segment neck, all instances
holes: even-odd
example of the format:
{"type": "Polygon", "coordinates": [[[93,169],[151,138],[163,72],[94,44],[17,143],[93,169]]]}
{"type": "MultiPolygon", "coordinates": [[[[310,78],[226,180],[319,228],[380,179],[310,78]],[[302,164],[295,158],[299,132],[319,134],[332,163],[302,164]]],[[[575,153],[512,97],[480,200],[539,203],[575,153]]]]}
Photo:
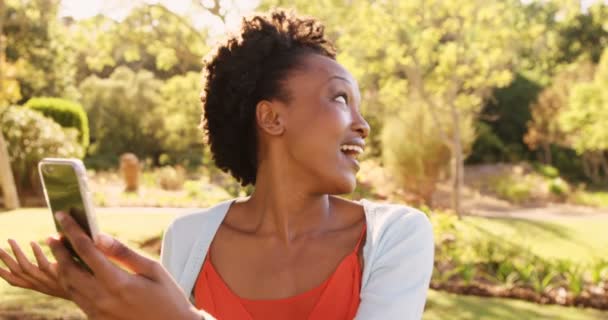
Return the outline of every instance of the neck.
{"type": "Polygon", "coordinates": [[[304,176],[299,176],[292,174],[298,170],[291,170],[282,166],[266,166],[260,164],[256,181],[255,190],[247,202],[247,214],[253,221],[255,232],[278,238],[281,242],[289,243],[303,235],[320,230],[320,226],[326,224],[331,216],[331,203],[329,195],[316,193],[306,188],[308,179],[304,176]]]}

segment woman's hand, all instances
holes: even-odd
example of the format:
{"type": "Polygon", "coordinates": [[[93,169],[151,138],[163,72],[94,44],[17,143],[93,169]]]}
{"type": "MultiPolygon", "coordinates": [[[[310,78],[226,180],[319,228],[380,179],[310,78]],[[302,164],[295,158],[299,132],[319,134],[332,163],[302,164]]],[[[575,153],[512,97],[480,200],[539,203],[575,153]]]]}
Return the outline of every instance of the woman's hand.
{"type": "Polygon", "coordinates": [[[11,285],[40,292],[51,296],[68,299],[68,296],[59,283],[57,275],[57,264],[49,262],[39,245],[34,242],[30,242],[37,264],[36,265],[29,261],[17,243],[13,240],[9,238],[8,242],[12,250],[14,257],[4,250],[0,249],[0,259],[6,266],[8,270],[0,268],[0,277],[6,281],[11,285]]]}
{"type": "Polygon", "coordinates": [[[58,213],[57,218],[62,227],[64,234],[82,259],[92,270],[92,274],[81,267],[75,262],[59,239],[49,238],[48,243],[57,260],[59,281],[69,296],[85,313],[91,319],[145,319],[149,320],[160,319],[202,319],[206,314],[194,308],[182,291],[165,269],[157,262],[138,254],[117,240],[105,235],[99,235],[94,242],[86,235],[69,215],[58,213]],[[132,272],[128,272],[114,265],[108,257],[132,272]]]}

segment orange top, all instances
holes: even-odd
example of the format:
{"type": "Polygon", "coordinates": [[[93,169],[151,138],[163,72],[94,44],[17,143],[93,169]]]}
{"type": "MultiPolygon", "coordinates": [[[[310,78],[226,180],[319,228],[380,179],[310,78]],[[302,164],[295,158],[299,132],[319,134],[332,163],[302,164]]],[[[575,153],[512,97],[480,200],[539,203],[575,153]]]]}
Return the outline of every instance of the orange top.
{"type": "Polygon", "coordinates": [[[339,319],[354,319],[360,303],[361,267],[358,258],[358,252],[366,228],[365,225],[354,250],[342,260],[332,275],[317,287],[303,293],[287,298],[267,300],[251,300],[238,297],[226,284],[214,267],[208,253],[194,287],[195,306],[208,312],[219,320],[252,320],[261,319],[270,320],[281,319],[304,320],[339,319]]]}

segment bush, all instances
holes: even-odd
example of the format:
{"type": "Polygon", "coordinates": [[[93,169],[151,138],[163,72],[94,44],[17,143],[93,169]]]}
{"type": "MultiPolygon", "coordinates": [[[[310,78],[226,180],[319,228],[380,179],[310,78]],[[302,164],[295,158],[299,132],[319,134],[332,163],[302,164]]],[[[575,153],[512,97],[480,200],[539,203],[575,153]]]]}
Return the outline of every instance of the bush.
{"type": "Polygon", "coordinates": [[[180,168],[176,168],[169,166],[165,166],[160,168],[158,172],[158,182],[160,186],[163,190],[182,190],[185,180],[185,171],[180,168]]]}
{"type": "Polygon", "coordinates": [[[45,116],[52,119],[64,128],[74,128],[78,130],[80,143],[85,152],[89,144],[89,126],[88,119],[83,107],[81,105],[71,101],[58,98],[51,98],[43,97],[41,98],[33,98],[27,101],[25,106],[41,113],[45,116]]]}
{"type": "Polygon", "coordinates": [[[27,190],[39,192],[39,179],[37,173],[37,164],[43,157],[77,157],[83,154],[83,150],[77,139],[78,133],[76,129],[70,128],[65,129],[55,122],[39,113],[27,108],[14,106],[6,109],[0,114],[0,127],[8,145],[9,154],[18,190],[22,191],[27,190]]]}
{"type": "Polygon", "coordinates": [[[549,182],[549,190],[552,194],[556,196],[561,197],[567,196],[570,190],[570,188],[567,182],[562,179],[558,177],[553,179],[549,182]]]}
{"type": "Polygon", "coordinates": [[[199,97],[200,91],[201,75],[197,72],[188,72],[187,74],[175,76],[165,81],[160,89],[160,93],[162,100],[162,108],[158,111],[162,113],[163,121],[163,126],[162,133],[159,138],[159,142],[162,147],[164,156],[158,160],[160,165],[179,164],[191,169],[203,164],[203,157],[210,157],[210,153],[204,152],[203,141],[203,132],[199,128],[202,112],[202,108],[199,97]]]}
{"type": "Polygon", "coordinates": [[[162,147],[159,142],[163,135],[163,125],[162,100],[159,92],[162,84],[151,72],[143,70],[135,72],[126,67],[122,66],[115,69],[109,78],[99,78],[95,76],[90,76],[81,83],[79,88],[82,94],[82,102],[91,121],[91,145],[88,151],[89,156],[94,157],[102,156],[117,159],[119,155],[129,152],[136,154],[140,159],[150,157],[156,159],[162,152],[162,147]]]}
{"type": "Polygon", "coordinates": [[[516,203],[522,203],[531,199],[532,191],[533,186],[529,182],[524,179],[518,179],[515,177],[507,176],[503,176],[495,179],[492,186],[494,192],[500,197],[506,200],[516,203]]]}
{"type": "Polygon", "coordinates": [[[546,165],[538,163],[534,163],[533,168],[539,173],[548,178],[557,178],[561,175],[560,174],[559,170],[553,166],[549,165],[546,165]]]}

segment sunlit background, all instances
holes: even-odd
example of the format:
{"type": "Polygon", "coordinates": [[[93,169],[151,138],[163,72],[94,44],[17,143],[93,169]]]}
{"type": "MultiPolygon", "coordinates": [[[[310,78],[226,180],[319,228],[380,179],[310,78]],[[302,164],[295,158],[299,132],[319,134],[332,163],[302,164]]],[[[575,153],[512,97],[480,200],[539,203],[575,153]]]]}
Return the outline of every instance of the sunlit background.
{"type": "MultiPolygon", "coordinates": [[[[200,1],[0,0],[0,209],[0,248],[8,249],[5,238],[13,238],[25,246],[30,241],[41,241],[55,232],[35,167],[42,157],[76,157],[84,161],[101,229],[154,257],[158,257],[163,230],[176,215],[208,207],[226,199],[249,194],[255,189],[240,183],[216,167],[199,127],[201,116],[200,94],[203,57],[230,33],[237,32],[242,16],[281,6],[320,19],[338,48],[338,59],[358,80],[362,96],[361,111],[372,128],[361,162],[356,191],[343,197],[405,204],[425,212],[433,224],[436,244],[435,266],[424,319],[608,319],[608,109],[608,1],[575,0],[405,0],[383,1],[359,0],[218,0],[200,1]]],[[[13,287],[0,280],[0,319],[84,319],[72,303],[13,287]]]]}

